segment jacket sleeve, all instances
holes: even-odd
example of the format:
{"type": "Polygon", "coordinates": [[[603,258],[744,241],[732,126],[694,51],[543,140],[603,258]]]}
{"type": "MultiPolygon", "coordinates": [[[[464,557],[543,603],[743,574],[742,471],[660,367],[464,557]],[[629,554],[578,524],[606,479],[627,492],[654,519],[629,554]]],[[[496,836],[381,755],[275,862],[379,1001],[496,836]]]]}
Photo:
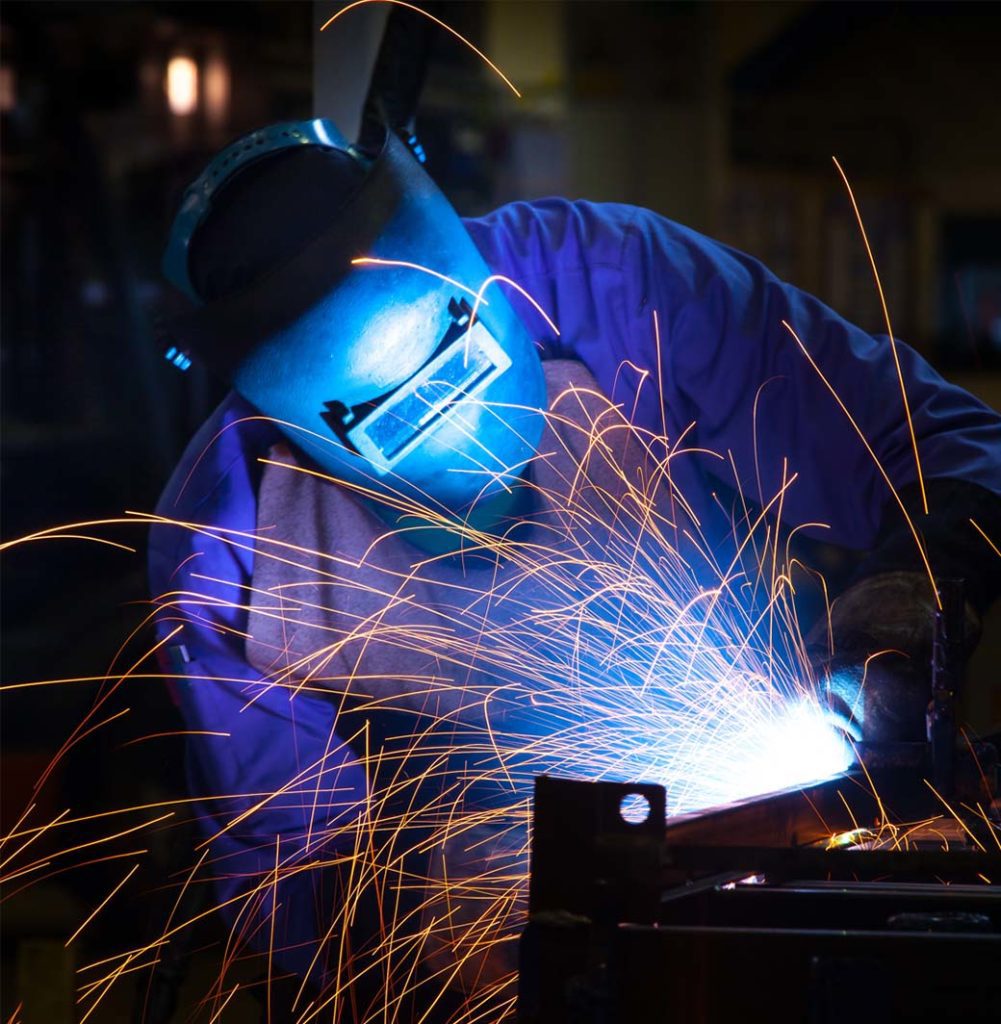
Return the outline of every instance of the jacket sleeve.
{"type": "Polygon", "coordinates": [[[317,940],[330,927],[332,893],[321,885],[323,872],[294,872],[279,887],[255,888],[274,871],[276,854],[285,866],[329,858],[339,842],[328,840],[338,824],[352,820],[365,798],[365,775],[349,748],[337,738],[334,703],[304,692],[291,699],[285,688],[264,685],[244,657],[244,640],[253,570],[253,532],[256,526],[257,457],[276,439],[273,429],[255,418],[256,411],[230,395],[194,438],[160,500],[157,513],[168,521],[152,527],[149,546],[150,585],[158,609],[157,638],[167,641],[160,660],[173,677],[172,689],[188,730],[187,771],[199,827],[211,850],[209,861],[218,899],[234,931],[251,938],[276,913],[276,960],[303,977],[313,961],[317,940]]]}
{"type": "MultiPolygon", "coordinates": [[[[828,526],[819,536],[853,548],[871,548],[888,516],[900,516],[877,462],[896,489],[916,482],[917,468],[890,340],[855,327],[814,297],[778,279],[757,260],[650,212],[633,207],[548,200],[504,207],[470,230],[488,263],[519,279],[556,318],[562,336],[546,340],[556,353],[583,359],[609,395],[636,378],[620,372],[627,361],[659,374],[663,404],[640,396],[635,415],[642,426],[678,436],[690,424],[692,445],[734,458],[740,488],[749,499],[765,503],[780,490],[784,475],[799,474],[782,502],[783,518],[791,524],[822,523],[828,526]],[[782,321],[787,322],[803,342],[804,353],[782,321]],[[659,355],[652,319],[658,315],[659,355]]],[[[923,473],[926,480],[961,480],[996,501],[1001,494],[1001,417],[963,390],[946,382],[910,346],[896,343],[923,473]]],[[[705,462],[706,471],[733,486],[729,457],[705,462]]],[[[530,323],[534,313],[519,305],[519,311],[530,323]]]]}

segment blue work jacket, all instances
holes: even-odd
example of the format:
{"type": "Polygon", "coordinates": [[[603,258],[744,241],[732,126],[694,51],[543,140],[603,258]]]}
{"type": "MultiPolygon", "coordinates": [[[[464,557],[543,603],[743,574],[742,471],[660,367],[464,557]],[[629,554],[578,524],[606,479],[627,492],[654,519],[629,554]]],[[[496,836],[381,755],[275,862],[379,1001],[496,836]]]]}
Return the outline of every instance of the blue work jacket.
{"type": "MultiPolygon", "coordinates": [[[[782,498],[782,518],[791,525],[821,523],[830,541],[862,550],[872,545],[891,496],[886,478],[899,488],[916,480],[917,469],[890,340],[855,327],[809,294],[779,280],[758,261],[642,208],[553,199],[508,205],[465,226],[490,268],[523,286],[559,326],[559,335],[513,290],[508,296],[546,356],[583,360],[607,395],[623,405],[637,424],[691,450],[674,480],[707,526],[715,513],[728,525],[730,509],[714,495],[718,487],[740,488],[750,500],[766,504],[794,472],[799,476],[782,498]],[[810,358],[799,347],[783,320],[797,333],[810,358]]],[[[276,836],[283,836],[282,858],[299,856],[298,837],[314,829],[316,780],[298,775],[323,754],[341,807],[364,800],[366,776],[336,737],[336,708],[321,698],[263,686],[243,658],[248,599],[239,598],[252,579],[258,459],[279,436],[241,399],[231,394],[194,438],[160,500],[159,515],[198,526],[196,530],[160,524],[150,532],[150,568],[153,596],[176,595],[158,624],[161,636],[184,623],[168,644],[181,679],[174,690],[189,730],[229,734],[196,736],[189,745],[189,780],[205,834],[213,836],[250,806],[256,811],[213,843],[213,864],[224,900],[274,865],[276,836]],[[284,792],[260,804],[260,794],[284,792]]],[[[897,351],[925,477],[963,479],[1001,495],[1001,417],[963,390],[945,382],[914,350],[898,342],[897,351]]],[[[283,945],[308,951],[285,959],[300,974],[310,964],[312,937],[324,930],[315,888],[282,896],[283,945]]]]}

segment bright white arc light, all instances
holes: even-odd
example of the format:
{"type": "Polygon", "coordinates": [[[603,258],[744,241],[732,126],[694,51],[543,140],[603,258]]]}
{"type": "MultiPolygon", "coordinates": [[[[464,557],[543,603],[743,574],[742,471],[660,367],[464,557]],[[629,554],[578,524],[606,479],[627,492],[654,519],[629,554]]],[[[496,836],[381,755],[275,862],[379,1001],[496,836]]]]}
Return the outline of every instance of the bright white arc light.
{"type": "Polygon", "coordinates": [[[827,713],[813,703],[803,701],[793,705],[770,721],[758,724],[754,731],[753,739],[741,756],[735,756],[739,770],[741,797],[765,793],[822,780],[847,770],[853,762],[854,754],[844,735],[833,726],[827,713]]]}
{"type": "Polygon", "coordinates": [[[190,115],[196,109],[198,101],[198,67],[194,60],[185,56],[176,56],[171,58],[167,66],[166,85],[166,93],[171,112],[177,116],[190,115]]]}
{"type": "Polygon", "coordinates": [[[846,771],[855,761],[854,751],[843,732],[835,725],[831,712],[814,700],[802,699],[779,703],[753,691],[732,697],[706,719],[694,720],[688,730],[674,730],[670,736],[661,729],[657,742],[645,743],[630,736],[630,750],[635,759],[617,777],[627,781],[638,778],[661,783],[667,788],[669,814],[685,813],[825,780],[846,771]]]}

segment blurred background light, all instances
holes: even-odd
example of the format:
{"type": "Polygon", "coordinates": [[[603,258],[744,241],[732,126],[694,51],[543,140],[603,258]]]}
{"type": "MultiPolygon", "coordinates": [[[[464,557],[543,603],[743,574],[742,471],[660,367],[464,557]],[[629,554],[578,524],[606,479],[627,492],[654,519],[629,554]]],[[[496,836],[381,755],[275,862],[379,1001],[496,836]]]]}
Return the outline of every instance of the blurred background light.
{"type": "Polygon", "coordinates": [[[198,66],[190,57],[177,55],[168,61],[166,80],[166,90],[168,102],[172,113],[177,116],[186,116],[194,113],[198,103],[198,66]]]}
{"type": "Polygon", "coordinates": [[[0,112],[7,113],[13,110],[16,105],[16,83],[14,70],[11,66],[0,66],[0,112]]]}
{"type": "Polygon", "coordinates": [[[225,57],[217,53],[209,56],[205,65],[203,80],[203,92],[206,116],[211,125],[220,125],[225,123],[229,107],[230,95],[230,72],[225,57]]]}

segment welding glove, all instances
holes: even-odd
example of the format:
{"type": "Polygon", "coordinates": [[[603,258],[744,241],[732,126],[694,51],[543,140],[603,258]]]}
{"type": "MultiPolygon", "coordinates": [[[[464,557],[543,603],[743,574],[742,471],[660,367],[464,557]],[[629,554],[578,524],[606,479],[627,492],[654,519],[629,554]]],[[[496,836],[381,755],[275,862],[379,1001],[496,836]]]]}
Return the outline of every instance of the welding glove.
{"type": "MultiPolygon", "coordinates": [[[[931,583],[910,530],[895,502],[886,511],[875,547],[863,562],[850,585],[831,606],[829,618],[817,624],[806,639],[818,677],[825,682],[833,709],[857,727],[867,742],[920,741],[925,737],[925,713],[930,697],[930,668],[936,603],[931,583]]],[[[1001,561],[969,520],[973,519],[990,538],[1001,537],[1001,498],[977,486],[958,480],[931,480],[926,485],[930,514],[925,516],[916,484],[902,490],[901,497],[921,538],[935,578],[964,580],[966,600],[965,648],[968,655],[979,641],[982,612],[1001,591],[1001,561]]]]}

